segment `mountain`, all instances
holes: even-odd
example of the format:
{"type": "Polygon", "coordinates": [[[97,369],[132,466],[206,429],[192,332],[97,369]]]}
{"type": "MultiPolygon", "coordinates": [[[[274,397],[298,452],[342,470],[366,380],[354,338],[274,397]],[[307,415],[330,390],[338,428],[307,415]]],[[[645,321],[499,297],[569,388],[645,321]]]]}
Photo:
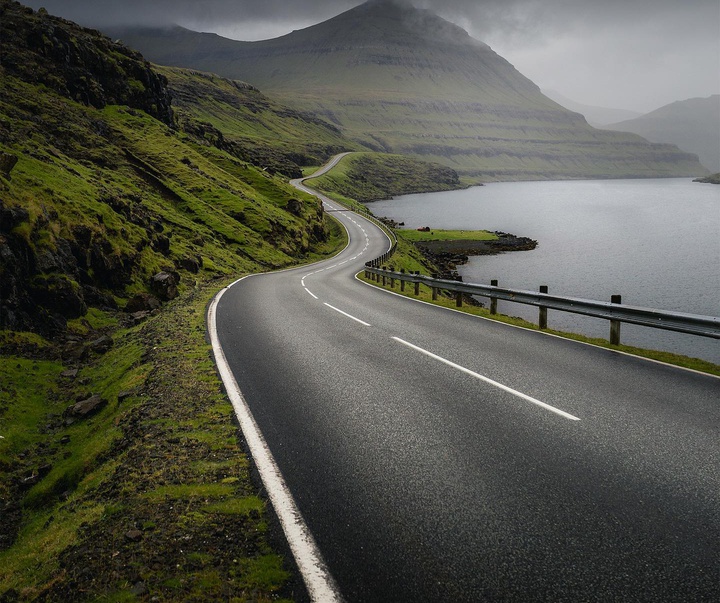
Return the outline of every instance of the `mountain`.
{"type": "Polygon", "coordinates": [[[178,28],[119,30],[107,31],[157,63],[198,69],[249,82],[274,98],[299,109],[312,112],[337,126],[347,136],[373,150],[413,155],[454,167],[466,181],[561,178],[587,178],[698,175],[706,173],[696,158],[670,145],[653,145],[637,136],[592,129],[581,115],[567,110],[542,94],[539,88],[487,45],[469,36],[463,29],[429,12],[395,0],[371,0],[327,21],[272,40],[240,42],[178,28]]]}
{"type": "Polygon", "coordinates": [[[588,105],[574,101],[554,90],[543,90],[543,94],[567,109],[582,114],[590,125],[597,128],[601,128],[605,125],[621,121],[633,119],[642,115],[641,113],[624,109],[611,108],[588,105]]]}
{"type": "Polygon", "coordinates": [[[653,142],[672,143],[684,151],[697,154],[703,166],[714,172],[720,171],[720,95],[713,95],[706,98],[695,98],[671,103],[640,117],[605,126],[606,129],[635,133],[653,142]]]}

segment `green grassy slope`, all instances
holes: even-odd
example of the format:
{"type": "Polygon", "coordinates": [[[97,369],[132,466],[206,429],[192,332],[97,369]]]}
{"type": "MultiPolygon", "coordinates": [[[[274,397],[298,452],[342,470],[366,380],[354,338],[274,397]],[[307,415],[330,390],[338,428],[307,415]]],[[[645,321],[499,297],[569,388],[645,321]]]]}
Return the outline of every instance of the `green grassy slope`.
{"type": "Polygon", "coordinates": [[[471,38],[465,31],[430,13],[400,3],[371,1],[320,24],[275,39],[256,42],[235,42],[210,34],[195,34],[178,28],[169,30],[127,30],[115,33],[159,63],[199,68],[246,81],[290,105],[313,112],[341,128],[342,132],[374,150],[414,155],[450,166],[468,180],[666,176],[701,174],[705,171],[696,158],[670,145],[654,145],[635,135],[596,130],[590,127],[581,115],[568,111],[542,94],[539,88],[483,43],[471,38]]]}
{"type": "Polygon", "coordinates": [[[273,101],[251,86],[207,73],[162,67],[156,70],[167,78],[176,119],[180,127],[211,143],[272,172],[278,172],[289,177],[300,177],[299,166],[319,165],[336,153],[349,150],[358,150],[362,147],[342,136],[337,128],[309,114],[304,114],[273,101]]]}
{"type": "Polygon", "coordinates": [[[278,171],[300,169],[292,154],[314,161],[343,141],[332,129],[264,99],[259,93],[197,74],[172,72],[177,89],[206,91],[195,104],[171,106],[167,80],[138,55],[93,32],[6,0],[0,3],[0,321],[0,601],[285,600],[300,592],[284,551],[273,534],[271,514],[250,474],[250,466],[205,342],[205,307],[217,290],[243,274],[310,261],[343,248],[344,232],[325,216],[318,201],[291,188],[278,171]],[[287,143],[273,146],[274,133],[261,140],[262,122],[285,132],[287,143]],[[163,270],[178,290],[156,287],[152,278],[163,270]],[[303,138],[318,135],[320,148],[304,146],[303,138]],[[213,85],[225,96],[222,104],[210,93],[213,85]],[[267,113],[261,121],[253,120],[253,108],[267,113]],[[199,117],[213,123],[212,134],[199,117]]]}
{"type": "Polygon", "coordinates": [[[454,170],[438,164],[432,164],[407,157],[376,153],[354,153],[343,158],[338,165],[325,175],[309,180],[309,184],[316,189],[328,193],[337,193],[363,203],[404,194],[453,190],[462,187],[457,174],[454,170]]]}

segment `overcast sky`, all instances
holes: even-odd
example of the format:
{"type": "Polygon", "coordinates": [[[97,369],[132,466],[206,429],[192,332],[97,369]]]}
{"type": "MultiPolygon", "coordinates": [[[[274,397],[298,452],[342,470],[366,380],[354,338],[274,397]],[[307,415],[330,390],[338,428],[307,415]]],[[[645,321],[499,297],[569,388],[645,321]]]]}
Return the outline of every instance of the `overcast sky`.
{"type": "MultiPolygon", "coordinates": [[[[720,93],[720,2],[716,0],[413,0],[414,6],[430,9],[467,30],[474,37],[486,43],[542,88],[555,90],[575,101],[591,105],[647,112],[674,101],[720,93]]],[[[151,25],[178,24],[194,30],[211,32],[241,40],[254,40],[275,37],[325,20],[359,4],[362,0],[20,0],[36,9],[43,6],[51,13],[91,26],[140,24],[151,25]]]]}

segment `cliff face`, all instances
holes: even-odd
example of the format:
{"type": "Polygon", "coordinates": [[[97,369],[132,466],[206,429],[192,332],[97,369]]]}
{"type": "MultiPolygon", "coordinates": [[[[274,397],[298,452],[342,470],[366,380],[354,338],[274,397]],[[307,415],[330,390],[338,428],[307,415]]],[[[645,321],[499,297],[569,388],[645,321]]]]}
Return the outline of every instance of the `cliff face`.
{"type": "Polygon", "coordinates": [[[170,98],[164,78],[153,71],[140,54],[110,40],[97,32],[49,15],[42,9],[37,13],[13,1],[3,0],[0,4],[0,33],[3,48],[0,54],[0,68],[3,74],[15,76],[27,82],[42,84],[68,98],[100,109],[109,104],[125,105],[142,110],[167,124],[173,124],[170,98]]]}
{"type": "Polygon", "coordinates": [[[466,180],[680,176],[705,173],[697,158],[670,145],[653,145],[636,135],[597,130],[589,126],[581,115],[567,110],[543,95],[538,87],[488,46],[429,11],[414,9],[410,4],[389,0],[373,0],[320,24],[275,39],[256,42],[235,42],[210,34],[196,34],[182,29],[115,32],[155,62],[201,69],[248,82],[285,103],[315,113],[338,127],[348,136],[374,150],[414,155],[455,168],[466,180]]]}

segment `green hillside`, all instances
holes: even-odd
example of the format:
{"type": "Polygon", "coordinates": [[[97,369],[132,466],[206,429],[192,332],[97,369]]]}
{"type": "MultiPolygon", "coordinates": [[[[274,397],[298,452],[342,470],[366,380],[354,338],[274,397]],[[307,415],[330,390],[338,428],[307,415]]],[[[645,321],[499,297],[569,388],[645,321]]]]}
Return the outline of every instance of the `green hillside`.
{"type": "Polygon", "coordinates": [[[180,128],[200,139],[273,173],[279,173],[290,178],[301,177],[301,166],[320,165],[333,155],[347,150],[360,150],[361,146],[346,139],[337,128],[310,114],[299,112],[273,101],[248,84],[223,78],[207,73],[162,67],[155,69],[167,78],[176,121],[180,128]]]}
{"type": "Polygon", "coordinates": [[[345,241],[342,229],[325,215],[318,201],[291,188],[284,173],[297,173],[304,162],[317,163],[337,148],[353,148],[333,128],[266,99],[256,90],[202,74],[152,68],[140,55],[95,32],[6,0],[0,0],[0,428],[0,601],[287,600],[302,592],[284,550],[271,545],[272,517],[256,483],[205,341],[205,308],[214,293],[241,275],[310,261],[341,249],[345,241]]]}
{"type": "Polygon", "coordinates": [[[431,164],[408,157],[375,153],[354,153],[343,158],[337,166],[324,175],[307,181],[314,189],[329,193],[334,193],[361,203],[390,198],[396,196],[406,194],[455,190],[461,187],[458,175],[454,170],[438,164],[431,164]]]}
{"type": "Polygon", "coordinates": [[[111,32],[158,63],[195,68],[246,81],[285,103],[317,115],[339,127],[345,135],[374,150],[412,155],[452,167],[467,181],[527,179],[674,176],[706,173],[696,158],[670,145],[651,144],[636,135],[592,129],[581,115],[567,110],[543,95],[538,87],[485,44],[470,37],[465,31],[431,13],[394,0],[372,0],[325,22],[276,39],[254,42],[236,42],[211,34],[200,34],[177,28],[165,30],[127,30],[111,32]]]}

